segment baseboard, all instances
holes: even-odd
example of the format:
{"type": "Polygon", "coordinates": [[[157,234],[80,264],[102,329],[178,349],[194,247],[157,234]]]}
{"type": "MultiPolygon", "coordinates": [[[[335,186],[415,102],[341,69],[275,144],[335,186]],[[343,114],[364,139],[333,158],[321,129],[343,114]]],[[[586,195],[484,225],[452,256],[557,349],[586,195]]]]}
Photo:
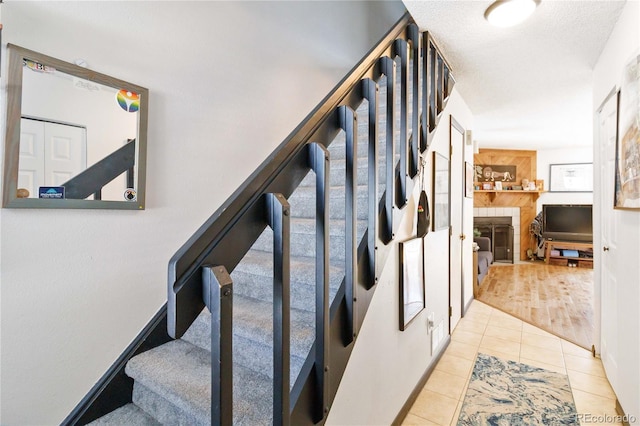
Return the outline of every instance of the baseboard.
{"type": "Polygon", "coordinates": [[[634,416],[628,415],[625,413],[618,399],[616,397],[616,407],[615,407],[617,414],[621,417],[616,421],[621,421],[621,423],[625,426],[630,426],[632,422],[634,424],[637,420],[634,416]]]}
{"type": "Polygon", "coordinates": [[[462,317],[463,317],[467,314],[468,310],[469,309],[471,304],[475,299],[475,297],[471,297],[469,301],[466,304],[463,309],[462,313],[462,317]]]}
{"type": "Polygon", "coordinates": [[[62,422],[61,426],[84,425],[132,401],[133,380],[126,375],[124,370],[127,362],[133,357],[138,354],[172,340],[167,333],[167,308],[166,303],[155,315],[145,327],[91,389],[88,393],[62,422]]]}
{"type": "Polygon", "coordinates": [[[446,336],[444,344],[439,352],[435,357],[411,393],[392,423],[392,426],[400,426],[406,417],[429,378],[435,369],[436,365],[444,354],[451,341],[451,336],[446,336]]]}

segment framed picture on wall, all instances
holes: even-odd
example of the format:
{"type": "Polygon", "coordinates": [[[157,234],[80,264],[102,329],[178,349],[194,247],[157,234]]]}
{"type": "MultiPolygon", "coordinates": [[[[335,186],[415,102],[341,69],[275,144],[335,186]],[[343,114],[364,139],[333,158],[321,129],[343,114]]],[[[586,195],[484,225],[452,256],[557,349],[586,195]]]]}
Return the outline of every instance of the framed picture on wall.
{"type": "Polygon", "coordinates": [[[550,175],[549,188],[550,192],[593,192],[593,163],[576,163],[574,164],[550,164],[550,175]]]}
{"type": "Polygon", "coordinates": [[[433,168],[433,212],[432,216],[433,222],[433,231],[448,229],[450,225],[450,211],[449,204],[450,182],[450,162],[448,158],[434,151],[433,168]]]}
{"type": "Polygon", "coordinates": [[[618,96],[618,134],[616,139],[615,160],[615,176],[614,209],[625,209],[640,210],[640,127],[638,120],[640,113],[640,93],[640,76],[638,72],[640,68],[640,54],[629,62],[625,68],[624,77],[618,96]]]}
{"type": "Polygon", "coordinates": [[[404,331],[408,325],[425,307],[424,257],[423,256],[423,238],[416,238],[403,242],[399,243],[400,277],[399,276],[400,288],[400,330],[404,331]]]}
{"type": "Polygon", "coordinates": [[[465,198],[473,198],[474,183],[474,179],[475,173],[473,166],[471,163],[465,161],[465,198]]]}

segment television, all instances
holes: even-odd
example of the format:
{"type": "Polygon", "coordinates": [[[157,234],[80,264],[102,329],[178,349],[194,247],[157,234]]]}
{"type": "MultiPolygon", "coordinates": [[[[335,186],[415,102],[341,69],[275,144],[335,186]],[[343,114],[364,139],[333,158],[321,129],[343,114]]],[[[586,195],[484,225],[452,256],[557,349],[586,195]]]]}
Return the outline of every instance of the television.
{"type": "Polygon", "coordinates": [[[563,241],[588,242],[592,242],[593,238],[592,213],[592,205],[564,205],[546,204],[542,206],[542,238],[563,241]]]}

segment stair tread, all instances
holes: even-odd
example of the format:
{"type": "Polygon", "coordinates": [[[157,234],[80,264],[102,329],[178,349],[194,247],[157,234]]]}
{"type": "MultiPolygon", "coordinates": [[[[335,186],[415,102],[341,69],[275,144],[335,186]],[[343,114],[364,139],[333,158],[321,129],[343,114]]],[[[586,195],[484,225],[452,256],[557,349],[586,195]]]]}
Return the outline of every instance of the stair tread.
{"type": "MultiPolygon", "coordinates": [[[[316,218],[295,217],[291,217],[290,221],[291,233],[315,235],[316,218]]],[[[338,219],[330,219],[329,224],[329,232],[330,236],[344,236],[346,232],[345,221],[338,219]]],[[[367,220],[357,220],[356,225],[358,229],[365,229],[367,225],[367,220]]]]}
{"type": "MultiPolygon", "coordinates": [[[[308,198],[315,199],[316,193],[315,187],[309,186],[299,186],[295,191],[290,198],[290,202],[293,197],[297,198],[308,198]]],[[[344,185],[339,186],[331,186],[329,192],[330,198],[344,199],[346,190],[344,185]]],[[[366,198],[367,194],[368,185],[357,185],[356,192],[359,198],[366,198]]],[[[295,211],[292,210],[292,213],[295,214],[295,211]]]]}
{"type": "MultiPolygon", "coordinates": [[[[273,252],[250,249],[240,263],[236,267],[234,271],[236,271],[272,278],[272,273],[273,252]]],[[[315,284],[315,275],[316,271],[315,263],[316,259],[312,257],[296,256],[290,256],[291,283],[304,283],[312,285],[315,284]]],[[[344,261],[338,260],[330,260],[329,269],[329,279],[331,288],[337,288],[340,284],[344,276],[344,261]]],[[[235,276],[232,271],[231,276],[235,276]]]]}
{"type": "Polygon", "coordinates": [[[160,426],[161,424],[148,414],[134,404],[129,403],[103,416],[88,424],[91,426],[120,426],[124,425],[137,426],[160,426]]]}
{"type": "MultiPolygon", "coordinates": [[[[233,306],[233,325],[234,335],[244,338],[265,346],[272,347],[273,337],[272,303],[235,294],[233,306]]],[[[291,355],[305,360],[315,336],[315,316],[314,312],[291,308],[290,323],[291,355]]],[[[201,348],[210,349],[210,314],[208,310],[204,309],[182,339],[201,348]]]]}
{"type": "MultiPolygon", "coordinates": [[[[178,339],[152,349],[132,358],[127,365],[126,370],[127,374],[148,389],[179,409],[189,414],[196,419],[198,424],[210,424],[211,376],[211,353],[183,340],[178,339]]],[[[272,380],[266,376],[234,363],[233,367],[234,399],[234,425],[237,417],[271,418],[272,380]]]]}

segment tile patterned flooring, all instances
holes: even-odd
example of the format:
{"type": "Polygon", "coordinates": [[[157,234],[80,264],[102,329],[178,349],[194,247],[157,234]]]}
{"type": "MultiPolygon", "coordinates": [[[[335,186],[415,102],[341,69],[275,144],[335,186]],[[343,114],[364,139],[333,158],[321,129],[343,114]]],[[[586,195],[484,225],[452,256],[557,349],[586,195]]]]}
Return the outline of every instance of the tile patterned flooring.
{"type": "MultiPolygon", "coordinates": [[[[477,353],[482,353],[535,366],[568,375],[578,415],[607,416],[615,420],[615,395],[606,377],[600,359],[592,357],[591,352],[476,300],[471,305],[467,314],[458,324],[453,333],[449,345],[404,421],[402,425],[456,425],[477,353]]],[[[623,423],[598,423],[620,425],[623,423]]]]}

